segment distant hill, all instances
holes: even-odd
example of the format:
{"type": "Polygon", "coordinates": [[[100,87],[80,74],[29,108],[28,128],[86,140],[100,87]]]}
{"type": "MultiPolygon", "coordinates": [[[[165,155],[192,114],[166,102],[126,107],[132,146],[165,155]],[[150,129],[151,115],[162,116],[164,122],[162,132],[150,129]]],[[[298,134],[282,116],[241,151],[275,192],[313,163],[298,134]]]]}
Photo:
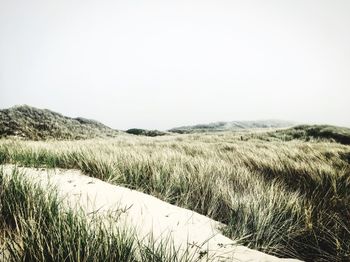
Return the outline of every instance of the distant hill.
{"type": "Polygon", "coordinates": [[[206,124],[202,124],[190,126],[184,126],[170,129],[169,132],[180,133],[187,133],[206,132],[229,131],[236,131],[250,129],[276,128],[282,128],[289,127],[293,126],[293,123],[287,121],[273,120],[262,120],[260,121],[241,121],[221,122],[217,122],[206,124]]]}
{"type": "Polygon", "coordinates": [[[0,137],[5,137],[14,136],[26,139],[36,140],[55,139],[82,139],[98,137],[115,137],[119,132],[110,128],[96,121],[83,118],[71,118],[49,110],[47,109],[40,109],[24,105],[20,106],[15,106],[8,109],[0,110],[0,137]]]}
{"type": "Polygon", "coordinates": [[[333,126],[329,125],[299,125],[294,127],[273,132],[269,133],[270,136],[285,140],[291,140],[296,139],[308,141],[313,139],[320,140],[324,140],[333,141],[341,144],[350,145],[350,128],[333,126]]]}

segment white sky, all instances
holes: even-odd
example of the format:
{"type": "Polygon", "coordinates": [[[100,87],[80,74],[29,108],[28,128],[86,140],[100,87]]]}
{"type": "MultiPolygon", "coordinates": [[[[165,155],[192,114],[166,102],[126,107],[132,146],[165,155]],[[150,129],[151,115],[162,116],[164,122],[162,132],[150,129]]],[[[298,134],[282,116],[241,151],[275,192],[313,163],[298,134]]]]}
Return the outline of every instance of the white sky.
{"type": "Polygon", "coordinates": [[[98,120],[114,128],[125,129],[133,127],[165,129],[181,125],[234,120],[281,119],[315,123],[328,123],[350,127],[350,0],[312,0],[268,1],[254,0],[170,1],[162,0],[156,1],[54,0],[0,0],[0,108],[6,108],[20,103],[53,110],[72,117],[81,116],[98,120]]]}

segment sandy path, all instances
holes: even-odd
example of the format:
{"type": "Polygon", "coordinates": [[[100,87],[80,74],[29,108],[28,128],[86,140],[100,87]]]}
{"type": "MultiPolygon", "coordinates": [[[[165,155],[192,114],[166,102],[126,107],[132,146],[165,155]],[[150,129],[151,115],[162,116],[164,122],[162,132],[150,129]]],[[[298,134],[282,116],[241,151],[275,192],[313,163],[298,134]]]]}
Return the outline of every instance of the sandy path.
{"type": "MultiPolygon", "coordinates": [[[[181,252],[189,248],[190,252],[195,252],[196,257],[205,254],[203,258],[212,261],[298,261],[291,259],[282,259],[274,257],[252,249],[237,245],[230,239],[222,235],[219,230],[221,224],[218,222],[192,211],[169,204],[154,197],[137,191],[114,185],[83,175],[79,170],[45,169],[19,168],[29,180],[39,184],[45,188],[50,184],[56,187],[60,198],[64,199],[63,203],[72,208],[80,206],[88,216],[92,214],[104,215],[113,212],[117,218],[113,223],[117,226],[127,226],[134,229],[139,239],[149,239],[150,237],[157,241],[169,241],[169,236],[175,246],[181,252]]],[[[11,174],[12,170],[15,166],[7,165],[3,165],[6,174],[11,174]]]]}

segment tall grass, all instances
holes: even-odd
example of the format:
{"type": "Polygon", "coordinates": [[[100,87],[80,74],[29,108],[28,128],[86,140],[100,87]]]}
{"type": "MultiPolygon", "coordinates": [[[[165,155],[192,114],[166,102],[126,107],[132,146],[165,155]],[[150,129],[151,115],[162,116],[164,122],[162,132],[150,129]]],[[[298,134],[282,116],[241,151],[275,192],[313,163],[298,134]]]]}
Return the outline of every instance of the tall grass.
{"type": "Polygon", "coordinates": [[[349,161],[350,147],[324,141],[287,141],[261,133],[216,133],[148,138],[125,136],[107,140],[63,141],[38,142],[7,140],[0,141],[0,160],[4,163],[14,163],[30,166],[72,168],[78,168],[87,174],[109,182],[133,188],[153,195],[171,203],[194,210],[224,223],[224,232],[230,237],[250,247],[275,255],[298,258],[308,261],[346,261],[350,254],[350,189],[350,166],[349,161]]]}
{"type": "Polygon", "coordinates": [[[172,244],[171,240],[161,242],[151,239],[142,242],[133,235],[131,229],[116,228],[110,223],[100,217],[87,219],[82,211],[68,209],[62,205],[54,188],[46,188],[45,190],[29,181],[15,169],[11,176],[6,175],[0,168],[0,232],[0,261],[7,261],[136,261],[195,261],[195,257],[186,250],[181,255],[172,244]]]}
{"type": "Polygon", "coordinates": [[[126,232],[109,230],[105,224],[85,220],[83,215],[71,210],[62,210],[59,199],[53,189],[44,192],[41,188],[21,178],[17,171],[13,173],[11,178],[7,179],[0,170],[1,181],[0,210],[0,215],[1,227],[4,233],[3,248],[7,257],[6,261],[97,261],[103,257],[108,261],[134,261],[134,241],[126,232]]]}

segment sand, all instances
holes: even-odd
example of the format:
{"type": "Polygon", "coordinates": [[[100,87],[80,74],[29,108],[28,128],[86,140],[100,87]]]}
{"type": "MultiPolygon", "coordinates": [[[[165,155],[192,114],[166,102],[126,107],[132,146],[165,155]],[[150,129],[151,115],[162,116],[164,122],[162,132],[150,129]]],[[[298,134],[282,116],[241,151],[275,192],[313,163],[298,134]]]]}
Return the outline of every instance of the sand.
{"type": "MultiPolygon", "coordinates": [[[[232,240],[224,236],[220,231],[222,224],[207,217],[187,209],[175,206],[149,195],[123,187],[110,184],[83,174],[78,170],[46,169],[18,168],[25,177],[44,188],[50,185],[55,187],[65,207],[74,209],[81,208],[88,218],[96,215],[101,219],[105,219],[107,223],[111,223],[116,227],[126,227],[133,230],[139,240],[146,241],[153,239],[157,243],[170,241],[180,253],[190,250],[196,258],[202,257],[204,261],[299,261],[292,259],[281,259],[237,244],[232,240]]],[[[9,165],[3,165],[5,174],[10,175],[15,166],[9,165]]]]}

